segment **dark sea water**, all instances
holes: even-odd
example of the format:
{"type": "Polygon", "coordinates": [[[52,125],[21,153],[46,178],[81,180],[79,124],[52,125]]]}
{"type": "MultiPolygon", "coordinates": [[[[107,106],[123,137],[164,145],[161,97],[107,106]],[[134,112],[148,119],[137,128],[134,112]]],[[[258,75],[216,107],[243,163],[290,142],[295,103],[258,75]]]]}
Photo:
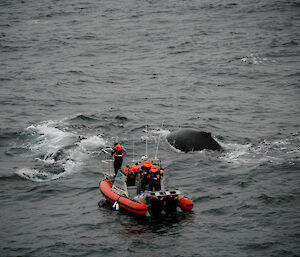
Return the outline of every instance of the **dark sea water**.
{"type": "Polygon", "coordinates": [[[300,0],[240,0],[133,0],[119,1],[97,0],[0,0],[0,7],[0,125],[0,256],[178,256],[239,256],[300,256],[300,22],[300,0]],[[195,203],[192,213],[179,213],[176,217],[161,220],[139,219],[122,212],[112,211],[105,203],[98,188],[104,170],[101,149],[118,141],[127,149],[125,161],[145,154],[145,139],[148,143],[148,155],[153,156],[157,153],[165,166],[165,186],[181,188],[195,203]],[[165,138],[168,133],[182,127],[211,132],[214,138],[225,148],[224,152],[199,151],[185,154],[171,148],[165,138]],[[148,134],[144,131],[148,123],[148,134]]]}

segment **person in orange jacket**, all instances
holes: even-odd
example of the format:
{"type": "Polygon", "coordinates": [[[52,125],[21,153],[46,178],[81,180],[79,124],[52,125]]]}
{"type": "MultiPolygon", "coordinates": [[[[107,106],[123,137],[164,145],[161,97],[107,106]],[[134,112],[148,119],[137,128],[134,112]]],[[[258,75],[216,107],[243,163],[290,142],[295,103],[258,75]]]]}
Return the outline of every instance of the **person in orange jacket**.
{"type": "Polygon", "coordinates": [[[152,162],[150,161],[145,161],[142,167],[141,168],[141,172],[140,170],[141,176],[141,191],[145,191],[146,185],[150,184],[149,183],[149,177],[148,177],[150,170],[152,166],[152,162]]]}
{"type": "Polygon", "coordinates": [[[141,168],[141,166],[136,163],[132,166],[132,167],[128,169],[127,176],[127,185],[130,186],[135,185],[135,183],[136,177],[139,172],[141,168]]]}
{"type": "Polygon", "coordinates": [[[124,173],[127,177],[131,169],[128,163],[124,168],[123,174],[124,173]]]}
{"type": "Polygon", "coordinates": [[[152,191],[154,187],[155,192],[161,190],[161,182],[160,184],[161,177],[163,173],[163,170],[159,169],[159,166],[155,164],[153,164],[150,170],[148,175],[149,181],[149,191],[152,191]]]}
{"type": "Polygon", "coordinates": [[[123,149],[119,143],[115,143],[113,149],[113,150],[110,155],[114,157],[114,166],[115,176],[120,168],[121,169],[122,164],[123,160],[123,149]]]}

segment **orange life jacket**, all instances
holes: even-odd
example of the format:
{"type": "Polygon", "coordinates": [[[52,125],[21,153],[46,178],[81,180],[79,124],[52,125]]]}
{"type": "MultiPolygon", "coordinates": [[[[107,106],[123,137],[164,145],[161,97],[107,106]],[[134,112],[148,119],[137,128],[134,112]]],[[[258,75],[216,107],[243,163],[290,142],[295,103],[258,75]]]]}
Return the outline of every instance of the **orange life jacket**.
{"type": "Polygon", "coordinates": [[[121,151],[122,153],[122,149],[120,144],[118,144],[113,148],[117,151],[121,151]]]}
{"type": "Polygon", "coordinates": [[[160,173],[158,169],[159,169],[159,166],[157,165],[152,165],[151,169],[150,170],[149,175],[147,177],[151,179],[159,179],[161,174],[160,173]]]}
{"type": "Polygon", "coordinates": [[[152,172],[156,173],[157,172],[159,167],[157,166],[159,165],[152,165],[151,170],[150,168],[150,173],[154,173],[152,172]]]}
{"type": "Polygon", "coordinates": [[[113,147],[113,152],[109,155],[114,156],[122,156],[123,155],[123,151],[121,146],[122,145],[118,144],[117,145],[113,147]]]}
{"type": "Polygon", "coordinates": [[[135,164],[135,166],[134,164],[131,168],[127,167],[124,168],[127,168],[125,172],[126,172],[127,176],[133,179],[134,179],[137,174],[139,171],[141,167],[140,166],[135,164]]]}
{"type": "Polygon", "coordinates": [[[145,161],[143,167],[141,169],[141,175],[148,174],[152,166],[152,162],[150,161],[145,161]]]}
{"type": "Polygon", "coordinates": [[[133,168],[131,168],[133,173],[138,173],[141,168],[141,166],[140,166],[136,164],[131,167],[133,168]]]}
{"type": "Polygon", "coordinates": [[[152,163],[151,161],[145,161],[144,163],[144,167],[150,167],[151,169],[152,163]]]}
{"type": "Polygon", "coordinates": [[[129,174],[130,170],[129,166],[125,166],[127,167],[124,167],[124,172],[126,175],[129,174]]]}

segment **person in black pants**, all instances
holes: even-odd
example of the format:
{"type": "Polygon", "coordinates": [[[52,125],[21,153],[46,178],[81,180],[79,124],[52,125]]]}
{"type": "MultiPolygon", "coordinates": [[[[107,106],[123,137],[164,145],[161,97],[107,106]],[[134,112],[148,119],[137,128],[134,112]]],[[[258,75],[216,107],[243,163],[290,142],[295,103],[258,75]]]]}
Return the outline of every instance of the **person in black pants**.
{"type": "Polygon", "coordinates": [[[114,158],[114,166],[115,176],[120,168],[121,169],[122,164],[123,160],[123,150],[120,144],[119,143],[115,143],[114,148],[113,146],[113,150],[110,155],[111,156],[115,157],[114,158]]]}

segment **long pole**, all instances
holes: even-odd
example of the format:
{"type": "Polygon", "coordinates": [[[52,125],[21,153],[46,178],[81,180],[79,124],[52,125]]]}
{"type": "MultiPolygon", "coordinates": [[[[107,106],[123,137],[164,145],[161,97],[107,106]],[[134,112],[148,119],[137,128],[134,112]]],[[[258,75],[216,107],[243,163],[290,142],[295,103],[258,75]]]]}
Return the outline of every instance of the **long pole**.
{"type": "Polygon", "coordinates": [[[147,124],[147,120],[146,122],[146,158],[148,158],[147,149],[147,139],[148,135],[147,124]]]}
{"type": "MultiPolygon", "coordinates": [[[[157,147],[155,155],[155,159],[157,159],[157,155],[160,141],[161,137],[161,131],[160,132],[158,140],[157,147]]],[[[163,122],[161,128],[162,131],[163,124],[163,122]]]]}
{"type": "Polygon", "coordinates": [[[134,163],[134,137],[133,140],[133,160],[132,160],[134,163]]]}

